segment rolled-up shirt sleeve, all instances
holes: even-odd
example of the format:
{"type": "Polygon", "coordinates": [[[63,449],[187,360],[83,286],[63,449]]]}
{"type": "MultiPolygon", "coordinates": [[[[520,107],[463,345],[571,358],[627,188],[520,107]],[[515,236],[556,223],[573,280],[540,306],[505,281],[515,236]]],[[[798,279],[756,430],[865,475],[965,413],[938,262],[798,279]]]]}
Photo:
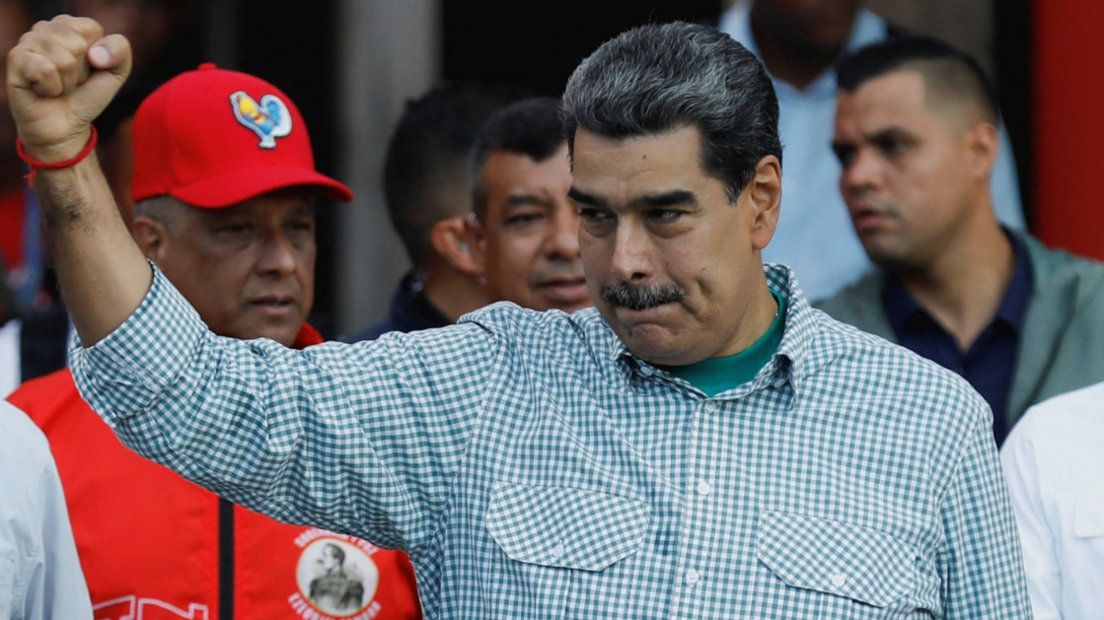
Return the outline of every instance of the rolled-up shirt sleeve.
{"type": "Polygon", "coordinates": [[[502,361],[500,338],[476,322],[413,334],[389,334],[376,341],[349,345],[335,342],[293,351],[267,339],[243,341],[215,336],[161,272],[155,269],[153,286],[140,306],[118,329],[92,347],[74,346],[71,364],[80,393],[130,448],[235,502],[287,522],[306,523],[337,531],[356,533],[378,545],[412,551],[428,540],[478,420],[491,375],[502,361]]]}

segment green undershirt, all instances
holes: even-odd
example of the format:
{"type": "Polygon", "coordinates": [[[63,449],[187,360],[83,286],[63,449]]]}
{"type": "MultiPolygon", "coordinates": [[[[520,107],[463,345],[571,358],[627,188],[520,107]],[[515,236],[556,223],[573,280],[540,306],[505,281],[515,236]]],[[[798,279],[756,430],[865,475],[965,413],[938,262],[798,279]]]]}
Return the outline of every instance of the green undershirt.
{"type": "Polygon", "coordinates": [[[784,332],[786,307],[784,298],[772,288],[771,293],[778,305],[778,312],[767,332],[747,349],[735,355],[724,357],[707,359],[697,363],[683,366],[662,367],[669,372],[686,381],[710,397],[753,380],[760,370],[769,363],[781,343],[784,332]]]}

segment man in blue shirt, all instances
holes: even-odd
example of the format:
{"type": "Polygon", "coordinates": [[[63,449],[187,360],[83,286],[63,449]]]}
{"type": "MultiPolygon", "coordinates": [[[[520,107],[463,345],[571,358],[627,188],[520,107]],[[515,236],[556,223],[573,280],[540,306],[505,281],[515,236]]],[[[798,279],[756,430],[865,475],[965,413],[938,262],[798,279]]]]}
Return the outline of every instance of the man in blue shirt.
{"type": "Polygon", "coordinates": [[[963,53],[932,39],[900,39],[868,46],[839,65],[840,102],[833,145],[843,170],[839,183],[856,232],[868,256],[879,268],[821,305],[834,317],[892,340],[964,376],[986,399],[994,412],[994,434],[999,444],[1027,407],[1046,398],[1104,380],[1104,328],[1104,266],[1051,251],[1027,235],[1002,228],[995,215],[989,180],[999,149],[995,98],[976,63],[963,53]]]}
{"type": "Polygon", "coordinates": [[[429,618],[732,618],[781,619],[919,617],[1025,619],[1030,615],[1012,516],[991,438],[989,409],[961,377],[810,309],[790,269],[760,262],[776,226],[782,184],[776,101],[768,77],[752,55],[715,29],[680,23],[635,28],[603,45],[573,73],[562,100],[574,176],[570,193],[579,207],[579,247],[595,309],[539,312],[495,303],[452,327],[294,351],[267,340],[246,342],[213,336],[169,282],[130,245],[93,159],[80,156],[90,136],[85,124],[103,108],[130,66],[125,40],[103,36],[96,24],[62,16],[26,37],[11,57],[13,106],[28,159],[41,163],[38,180],[80,340],[72,365],[83,394],[129,446],[242,503],[283,519],[321,524],[411,552],[424,610],[429,618]],[[695,372],[670,372],[728,358],[741,363],[695,372]]]}
{"type": "MultiPolygon", "coordinates": [[[[795,270],[809,299],[823,299],[858,279],[871,265],[852,229],[843,200],[838,190],[839,167],[830,150],[838,91],[833,64],[847,53],[896,35],[883,19],[861,6],[858,0],[740,0],[722,16],[719,28],[758,56],[765,65],[777,92],[781,111],[779,125],[787,165],[783,188],[784,196],[779,231],[764,253],[764,260],[785,263],[795,270]]],[[[997,218],[1016,230],[1024,226],[1014,158],[1007,134],[1001,128],[1001,148],[991,180],[997,218]]]]}

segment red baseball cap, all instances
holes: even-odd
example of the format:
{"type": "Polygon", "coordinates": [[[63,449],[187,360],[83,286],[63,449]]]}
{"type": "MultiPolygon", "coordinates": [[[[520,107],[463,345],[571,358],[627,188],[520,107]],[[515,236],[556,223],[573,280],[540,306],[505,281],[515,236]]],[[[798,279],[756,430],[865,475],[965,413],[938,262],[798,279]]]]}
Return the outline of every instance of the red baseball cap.
{"type": "Polygon", "coordinates": [[[285,94],[268,82],[244,73],[219,69],[214,64],[205,63],[168,81],[145,99],[136,112],[133,125],[134,165],[132,196],[135,201],[166,194],[196,207],[224,208],[272,191],[295,186],[315,186],[322,195],[344,202],[352,201],[353,195],[346,185],[317,172],[307,128],[297,108],[285,94]]]}

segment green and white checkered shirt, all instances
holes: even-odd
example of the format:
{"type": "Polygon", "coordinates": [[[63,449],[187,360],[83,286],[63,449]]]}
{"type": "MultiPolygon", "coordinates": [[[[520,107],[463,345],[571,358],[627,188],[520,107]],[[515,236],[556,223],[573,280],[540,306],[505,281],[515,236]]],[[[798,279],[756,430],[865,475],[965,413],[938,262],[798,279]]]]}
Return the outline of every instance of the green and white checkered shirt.
{"type": "Polygon", "coordinates": [[[318,345],[298,352],[265,340],[246,342],[214,336],[159,271],[145,301],[127,322],[96,346],[74,351],[73,369],[82,394],[130,447],[236,502],[286,521],[316,525],[410,551],[427,618],[745,618],[758,620],[902,618],[1026,619],[1030,616],[1014,522],[998,467],[988,408],[963,380],[896,346],[838,323],[808,305],[787,268],[767,266],[769,284],[787,296],[786,334],[774,358],[751,382],[710,399],[688,384],[633,357],[595,311],[534,313],[501,303],[470,315],[457,326],[408,334],[389,334],[372,343],[318,345]]]}

